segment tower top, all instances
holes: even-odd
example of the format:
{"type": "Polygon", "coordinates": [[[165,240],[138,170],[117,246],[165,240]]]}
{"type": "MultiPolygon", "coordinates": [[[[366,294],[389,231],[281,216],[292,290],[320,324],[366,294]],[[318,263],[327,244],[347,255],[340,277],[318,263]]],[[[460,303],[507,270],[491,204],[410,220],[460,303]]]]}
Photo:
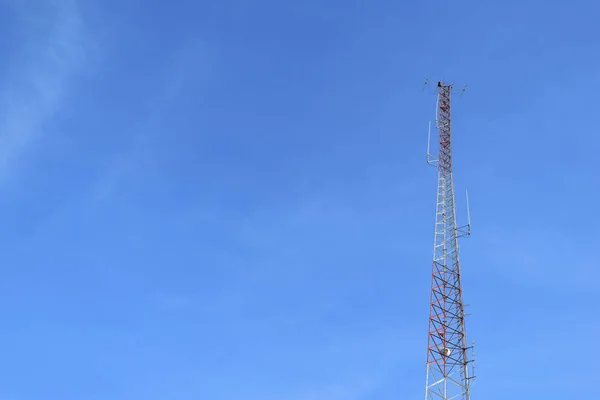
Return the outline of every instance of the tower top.
{"type": "MultiPolygon", "coordinates": [[[[455,84],[454,82],[453,82],[449,84],[444,83],[442,80],[439,80],[435,86],[439,89],[443,88],[451,91],[455,89],[455,84]]],[[[426,86],[428,86],[432,85],[429,78],[426,78],[424,84],[423,89],[423,91],[426,86]]],[[[466,90],[467,86],[466,85],[462,88],[456,90],[460,92],[461,92],[461,96],[466,90]]]]}

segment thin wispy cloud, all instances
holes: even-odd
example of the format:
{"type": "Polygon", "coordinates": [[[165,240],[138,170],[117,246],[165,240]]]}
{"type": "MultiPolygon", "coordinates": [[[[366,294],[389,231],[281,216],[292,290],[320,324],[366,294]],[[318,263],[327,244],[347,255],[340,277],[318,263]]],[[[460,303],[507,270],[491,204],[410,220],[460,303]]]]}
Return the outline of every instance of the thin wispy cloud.
{"type": "Polygon", "coordinates": [[[206,52],[201,41],[194,39],[190,39],[174,49],[173,54],[166,61],[168,66],[164,75],[156,76],[153,82],[157,83],[155,88],[151,94],[142,100],[144,105],[144,115],[138,115],[134,124],[123,128],[124,137],[131,137],[131,143],[125,152],[115,155],[96,183],[90,194],[90,202],[97,205],[109,200],[119,188],[124,180],[139,171],[140,164],[161,146],[155,143],[171,132],[166,127],[171,118],[166,110],[173,104],[177,102],[178,97],[190,82],[195,82],[200,75],[201,79],[208,63],[205,56],[206,52]]]}
{"type": "Polygon", "coordinates": [[[9,166],[33,140],[43,135],[45,125],[63,108],[74,79],[86,66],[90,40],[83,16],[79,10],[79,4],[76,0],[31,1],[24,2],[15,0],[8,3],[8,8],[13,20],[17,21],[13,35],[19,42],[16,53],[6,58],[12,60],[7,69],[7,73],[1,83],[0,110],[0,177],[5,176],[9,166]]]}

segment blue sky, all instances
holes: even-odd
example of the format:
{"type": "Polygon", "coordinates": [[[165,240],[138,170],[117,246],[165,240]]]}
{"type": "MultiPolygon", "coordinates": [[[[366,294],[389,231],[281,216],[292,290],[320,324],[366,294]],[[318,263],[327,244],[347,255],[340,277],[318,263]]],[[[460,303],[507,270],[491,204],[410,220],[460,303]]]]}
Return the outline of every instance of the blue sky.
{"type": "MultiPolygon", "coordinates": [[[[597,308],[599,272],[595,255],[600,239],[594,220],[597,208],[600,140],[594,124],[600,81],[600,51],[596,28],[600,5],[595,1],[489,0],[472,1],[306,0],[302,1],[244,0],[151,2],[138,0],[7,0],[0,2],[0,244],[0,398],[8,400],[189,399],[234,400],[378,400],[423,398],[436,176],[425,163],[427,123],[434,115],[435,95],[421,87],[426,76],[468,85],[467,94],[454,100],[454,144],[456,193],[469,189],[474,235],[461,243],[469,337],[477,342],[477,380],[472,397],[493,400],[514,396],[556,399],[584,397],[600,370],[591,359],[600,331],[597,308]]],[[[463,196],[457,198],[459,219],[467,218],[463,196]]]]}

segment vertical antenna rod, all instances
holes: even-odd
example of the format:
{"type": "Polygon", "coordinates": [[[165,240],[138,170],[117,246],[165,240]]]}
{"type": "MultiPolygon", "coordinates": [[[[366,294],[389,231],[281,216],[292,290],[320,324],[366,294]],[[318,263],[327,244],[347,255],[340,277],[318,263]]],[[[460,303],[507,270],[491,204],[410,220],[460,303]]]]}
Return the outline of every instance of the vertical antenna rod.
{"type": "Polygon", "coordinates": [[[438,171],[438,180],[434,247],[433,252],[432,279],[428,341],[426,391],[425,400],[439,399],[446,400],[470,400],[470,387],[469,365],[471,361],[468,356],[472,347],[467,347],[467,342],[459,257],[458,239],[461,235],[461,227],[457,226],[452,171],[451,126],[451,93],[454,86],[437,82],[437,108],[436,126],[439,136],[439,153],[435,165],[438,171]]]}

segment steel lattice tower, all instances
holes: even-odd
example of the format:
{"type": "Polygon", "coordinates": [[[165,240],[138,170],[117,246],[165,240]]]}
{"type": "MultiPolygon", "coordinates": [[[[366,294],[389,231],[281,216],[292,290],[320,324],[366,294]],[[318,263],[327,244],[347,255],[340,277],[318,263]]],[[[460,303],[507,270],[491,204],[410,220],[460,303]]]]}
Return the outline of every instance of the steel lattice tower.
{"type": "Polygon", "coordinates": [[[428,162],[437,167],[438,173],[435,232],[433,258],[427,359],[426,400],[437,399],[449,400],[453,399],[470,400],[470,382],[469,369],[472,359],[468,355],[473,348],[467,345],[459,253],[458,238],[470,235],[470,220],[467,226],[457,226],[452,171],[451,126],[451,94],[454,86],[438,82],[437,87],[436,127],[439,134],[439,156],[435,158],[428,154],[428,162]]]}

